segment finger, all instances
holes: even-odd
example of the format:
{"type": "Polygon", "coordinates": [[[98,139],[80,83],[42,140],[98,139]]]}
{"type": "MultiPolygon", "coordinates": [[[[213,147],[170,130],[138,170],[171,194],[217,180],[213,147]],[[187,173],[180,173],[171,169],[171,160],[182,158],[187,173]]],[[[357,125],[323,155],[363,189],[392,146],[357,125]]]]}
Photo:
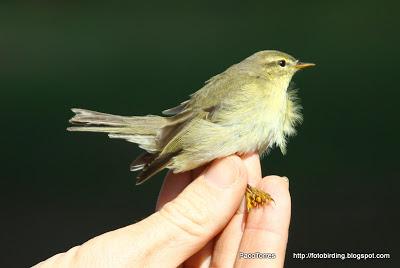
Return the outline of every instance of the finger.
{"type": "Polygon", "coordinates": [[[283,267],[290,221],[291,205],[289,190],[289,186],[287,178],[276,176],[267,176],[256,186],[271,194],[275,201],[261,208],[254,209],[249,213],[239,250],[236,264],[240,266],[265,267],[283,267]],[[257,253],[255,252],[275,254],[275,258],[247,259],[242,256],[247,253],[257,253]]]}
{"type": "Polygon", "coordinates": [[[210,245],[204,248],[208,242],[224,228],[235,213],[238,208],[245,190],[247,179],[247,175],[245,167],[241,159],[236,156],[232,156],[215,161],[175,199],[171,202],[167,203],[156,215],[164,230],[164,234],[169,238],[162,247],[163,256],[169,256],[164,259],[170,260],[172,266],[179,264],[203,248],[205,249],[199,253],[198,258],[191,259],[192,265],[195,261],[204,260],[199,264],[204,264],[208,261],[212,246],[210,245]]]}
{"type": "MultiPolygon", "coordinates": [[[[176,198],[183,189],[189,184],[193,181],[193,179],[198,177],[204,169],[204,167],[200,167],[193,170],[187,172],[175,174],[170,171],[165,178],[159,196],[157,203],[156,209],[157,211],[163,207],[166,203],[171,201],[176,198]]],[[[205,246],[187,260],[185,262],[184,266],[193,267],[209,267],[212,252],[214,245],[213,241],[209,241],[205,246]]]]}
{"type": "Polygon", "coordinates": [[[183,267],[193,267],[202,268],[211,267],[212,251],[213,253],[214,243],[214,239],[211,239],[206,245],[193,255],[186,260],[183,265],[183,267]]]}
{"type": "MultiPolygon", "coordinates": [[[[246,211],[245,207],[244,196],[243,199],[242,204],[237,212],[223,231],[217,238],[215,242],[214,250],[212,254],[213,257],[211,267],[233,267],[235,262],[240,243],[243,235],[244,227],[246,216],[245,211],[246,211]]],[[[261,178],[261,168],[260,161],[258,153],[251,153],[253,154],[248,154],[241,157],[242,158],[247,171],[248,177],[248,183],[252,185],[257,185],[261,178]]]]}
{"type": "Polygon", "coordinates": [[[182,192],[185,187],[189,184],[203,172],[206,167],[202,166],[190,171],[185,172],[181,173],[176,173],[176,174],[171,171],[170,170],[164,180],[163,184],[160,191],[156,206],[156,211],[163,207],[166,203],[172,200],[177,197],[180,192],[182,192]]]}
{"type": "Polygon", "coordinates": [[[256,151],[255,153],[252,153],[246,154],[241,157],[244,162],[246,168],[248,173],[248,183],[252,185],[256,185],[261,179],[262,175],[260,160],[259,155],[256,151]]]}
{"type": "Polygon", "coordinates": [[[179,193],[182,192],[185,187],[192,182],[191,171],[187,172],[174,174],[172,171],[169,171],[165,178],[159,194],[156,206],[156,211],[157,211],[163,207],[167,202],[169,202],[178,196],[179,193]]]}
{"type": "Polygon", "coordinates": [[[165,267],[176,267],[189,257],[198,251],[217,234],[222,230],[237,209],[246,188],[247,176],[245,168],[241,160],[236,156],[231,156],[213,162],[198,178],[186,187],[182,193],[172,201],[164,205],[161,210],[155,213],[138,223],[103,234],[90,240],[78,247],[57,257],[55,261],[62,263],[66,266],[81,267],[95,266],[108,267],[114,267],[131,266],[133,262],[137,267],[157,267],[161,265],[165,267]]]}

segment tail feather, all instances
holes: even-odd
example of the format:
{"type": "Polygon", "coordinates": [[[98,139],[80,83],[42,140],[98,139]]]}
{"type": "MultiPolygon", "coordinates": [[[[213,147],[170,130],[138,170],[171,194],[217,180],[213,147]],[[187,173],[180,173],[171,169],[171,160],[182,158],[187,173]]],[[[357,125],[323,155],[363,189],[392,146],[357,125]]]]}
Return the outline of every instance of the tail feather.
{"type": "Polygon", "coordinates": [[[90,132],[94,132],[111,133],[121,133],[119,134],[126,133],[132,133],[132,130],[128,129],[130,128],[122,127],[103,127],[89,126],[91,127],[83,126],[74,126],[72,127],[68,127],[67,130],[70,131],[90,132]]]}
{"type": "Polygon", "coordinates": [[[68,131],[73,131],[96,132],[109,133],[109,138],[117,138],[124,139],[130,142],[137,143],[142,148],[149,152],[153,153],[159,151],[160,149],[156,142],[156,138],[164,126],[168,123],[168,119],[163,117],[150,115],[146,116],[122,116],[103,113],[82,109],[73,108],[72,110],[76,115],[70,119],[69,123],[77,125],[67,128],[68,131]]]}
{"type": "Polygon", "coordinates": [[[73,108],[72,110],[76,115],[69,120],[70,124],[80,125],[80,127],[72,127],[68,129],[71,131],[79,131],[102,132],[106,132],[110,129],[110,133],[132,134],[147,135],[156,135],[161,128],[168,123],[168,119],[160,116],[149,115],[145,116],[122,116],[103,113],[82,109],[73,108]],[[97,126],[93,128],[89,127],[85,128],[82,126],[97,126]],[[103,128],[105,126],[113,127],[113,129],[109,128],[103,128]],[[116,132],[120,130],[121,132],[116,132]]]}
{"type": "Polygon", "coordinates": [[[166,117],[150,115],[144,116],[121,116],[108,114],[87,110],[75,108],[71,110],[76,114],[68,121],[75,126],[68,127],[67,130],[72,131],[98,132],[107,133],[110,138],[115,138],[124,139],[130,142],[138,144],[140,148],[144,149],[146,152],[141,155],[131,164],[130,169],[133,171],[141,171],[137,177],[137,184],[141,184],[148,179],[170,164],[172,158],[179,154],[180,150],[168,153],[161,153],[163,148],[174,135],[173,134],[179,132],[185,124],[185,122],[191,118],[192,114],[189,112],[179,114],[172,117],[166,117]]]}
{"type": "Polygon", "coordinates": [[[143,183],[157,173],[169,165],[172,158],[180,153],[180,151],[175,151],[177,152],[163,154],[158,156],[153,160],[152,158],[150,162],[143,166],[142,171],[138,174],[136,182],[136,185],[139,185],[143,183]]]}
{"type": "Polygon", "coordinates": [[[147,151],[148,152],[158,152],[158,150],[154,150],[154,148],[158,148],[155,137],[150,135],[139,135],[119,134],[114,134],[112,133],[108,135],[111,138],[124,139],[129,142],[135,143],[139,145],[139,147],[147,151]]]}
{"type": "Polygon", "coordinates": [[[153,154],[146,152],[145,152],[140,155],[131,163],[130,168],[131,171],[136,171],[144,169],[147,166],[156,158],[157,158],[158,154],[153,154]]]}
{"type": "Polygon", "coordinates": [[[122,116],[113,115],[92,111],[83,109],[73,108],[74,109],[70,109],[75,113],[75,116],[70,119],[69,122],[73,124],[98,125],[117,126],[125,126],[127,123],[127,118],[122,116]]]}

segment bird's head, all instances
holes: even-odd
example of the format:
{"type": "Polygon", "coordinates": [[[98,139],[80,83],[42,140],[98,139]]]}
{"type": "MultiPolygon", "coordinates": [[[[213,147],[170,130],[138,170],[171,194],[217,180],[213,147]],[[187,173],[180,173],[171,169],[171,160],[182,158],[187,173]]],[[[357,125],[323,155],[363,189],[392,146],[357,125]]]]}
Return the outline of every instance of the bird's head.
{"type": "Polygon", "coordinates": [[[251,70],[252,69],[267,76],[272,80],[284,80],[289,82],[294,74],[298,71],[302,69],[314,66],[316,65],[312,63],[307,63],[301,62],[293,57],[285,53],[279,51],[271,50],[264,50],[266,51],[261,51],[254,54],[243,61],[247,66],[251,66],[251,70]]]}

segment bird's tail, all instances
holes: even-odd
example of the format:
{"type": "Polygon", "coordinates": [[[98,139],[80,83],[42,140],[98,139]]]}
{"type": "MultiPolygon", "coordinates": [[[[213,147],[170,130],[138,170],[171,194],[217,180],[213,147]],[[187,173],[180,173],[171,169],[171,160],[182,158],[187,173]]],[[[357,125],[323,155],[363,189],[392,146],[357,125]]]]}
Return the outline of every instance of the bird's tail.
{"type": "Polygon", "coordinates": [[[124,139],[130,142],[137,143],[139,147],[151,153],[159,152],[161,148],[158,146],[156,137],[160,132],[162,128],[168,124],[168,119],[164,117],[151,115],[143,116],[121,116],[108,114],[82,109],[77,109],[75,108],[71,110],[76,114],[68,121],[72,124],[77,125],[67,128],[67,130],[72,131],[99,132],[108,133],[109,138],[119,138],[124,139]]]}

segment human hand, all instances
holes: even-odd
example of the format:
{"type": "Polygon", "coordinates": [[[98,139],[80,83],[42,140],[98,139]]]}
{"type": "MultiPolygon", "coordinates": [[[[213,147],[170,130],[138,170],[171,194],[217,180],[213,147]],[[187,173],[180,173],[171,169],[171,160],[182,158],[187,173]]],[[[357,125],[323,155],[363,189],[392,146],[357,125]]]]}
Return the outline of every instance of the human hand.
{"type": "Polygon", "coordinates": [[[42,267],[54,265],[80,267],[138,267],[151,266],[175,267],[180,265],[193,267],[206,267],[210,266],[225,267],[251,265],[251,267],[283,267],[290,219],[290,198],[287,179],[272,175],[261,180],[261,169],[258,154],[250,154],[242,157],[230,156],[213,162],[209,167],[179,174],[169,173],[165,179],[157,204],[157,212],[135,224],[100,235],[66,252],[55,256],[37,265],[42,267]],[[253,209],[249,214],[245,213],[245,205],[243,199],[247,182],[270,193],[276,201],[261,208],[253,209]],[[240,253],[275,253],[276,259],[246,259],[238,257],[240,253]]]}

